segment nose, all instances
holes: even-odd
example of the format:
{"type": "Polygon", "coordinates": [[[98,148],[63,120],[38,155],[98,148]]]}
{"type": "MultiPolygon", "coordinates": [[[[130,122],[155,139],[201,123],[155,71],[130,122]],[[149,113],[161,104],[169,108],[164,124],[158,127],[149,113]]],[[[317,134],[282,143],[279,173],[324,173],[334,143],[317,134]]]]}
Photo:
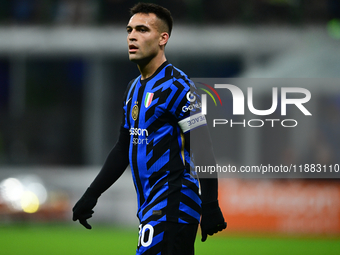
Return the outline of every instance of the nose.
{"type": "Polygon", "coordinates": [[[133,28],[130,33],[129,33],[127,38],[128,38],[129,41],[135,41],[136,39],[135,35],[135,31],[133,28]]]}

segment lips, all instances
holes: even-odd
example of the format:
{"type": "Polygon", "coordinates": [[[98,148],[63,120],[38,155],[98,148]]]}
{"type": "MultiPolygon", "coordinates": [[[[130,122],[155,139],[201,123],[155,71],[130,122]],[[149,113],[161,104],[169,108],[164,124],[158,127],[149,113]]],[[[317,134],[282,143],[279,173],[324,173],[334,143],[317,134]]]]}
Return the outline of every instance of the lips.
{"type": "Polygon", "coordinates": [[[130,44],[129,47],[129,52],[132,53],[137,51],[138,49],[138,47],[134,45],[130,44]]]}

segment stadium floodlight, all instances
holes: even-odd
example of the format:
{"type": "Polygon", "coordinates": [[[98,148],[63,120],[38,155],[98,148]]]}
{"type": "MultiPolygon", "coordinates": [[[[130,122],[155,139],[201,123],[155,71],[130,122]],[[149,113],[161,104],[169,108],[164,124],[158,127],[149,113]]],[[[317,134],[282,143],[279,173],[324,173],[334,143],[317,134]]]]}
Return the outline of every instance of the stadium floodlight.
{"type": "Polygon", "coordinates": [[[0,196],[5,204],[12,210],[18,211],[22,211],[28,213],[33,213],[37,212],[41,204],[45,203],[47,199],[47,191],[40,179],[34,176],[24,176],[16,178],[12,177],[3,180],[0,184],[0,196]]]}

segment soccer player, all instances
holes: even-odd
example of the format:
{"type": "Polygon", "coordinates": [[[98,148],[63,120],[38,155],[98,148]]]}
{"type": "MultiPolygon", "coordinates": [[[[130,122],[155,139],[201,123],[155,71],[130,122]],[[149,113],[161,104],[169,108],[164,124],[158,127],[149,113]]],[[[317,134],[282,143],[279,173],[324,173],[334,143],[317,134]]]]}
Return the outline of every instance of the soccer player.
{"type": "Polygon", "coordinates": [[[126,168],[130,164],[133,179],[138,199],[139,237],[136,254],[152,255],[161,254],[187,255],[194,254],[194,243],[199,223],[201,227],[202,241],[206,240],[208,235],[212,235],[226,228],[226,223],[221,212],[218,201],[217,176],[199,179],[199,175],[193,171],[192,165],[216,165],[207,128],[205,116],[201,114],[199,100],[195,87],[186,74],[169,63],[166,59],[164,50],[170,36],[173,22],[170,12],[166,9],[158,5],[147,3],[139,3],[131,9],[131,17],[127,26],[127,38],[129,59],[138,65],[140,76],[130,82],[125,92],[123,104],[123,118],[117,143],[109,154],[100,172],[80,199],[73,208],[73,221],[77,220],[88,229],[92,229],[87,220],[92,216],[94,208],[100,195],[112,185],[122,174],[126,168]]]}

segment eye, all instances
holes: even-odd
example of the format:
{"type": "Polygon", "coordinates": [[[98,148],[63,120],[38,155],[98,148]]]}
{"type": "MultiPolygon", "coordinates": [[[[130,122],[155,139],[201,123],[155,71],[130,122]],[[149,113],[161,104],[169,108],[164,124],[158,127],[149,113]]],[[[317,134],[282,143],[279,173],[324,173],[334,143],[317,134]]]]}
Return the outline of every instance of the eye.
{"type": "Polygon", "coordinates": [[[127,33],[130,34],[132,30],[131,28],[127,28],[127,33]]]}
{"type": "Polygon", "coordinates": [[[139,27],[139,32],[143,33],[147,32],[147,29],[142,27],[140,29],[139,27]]]}

